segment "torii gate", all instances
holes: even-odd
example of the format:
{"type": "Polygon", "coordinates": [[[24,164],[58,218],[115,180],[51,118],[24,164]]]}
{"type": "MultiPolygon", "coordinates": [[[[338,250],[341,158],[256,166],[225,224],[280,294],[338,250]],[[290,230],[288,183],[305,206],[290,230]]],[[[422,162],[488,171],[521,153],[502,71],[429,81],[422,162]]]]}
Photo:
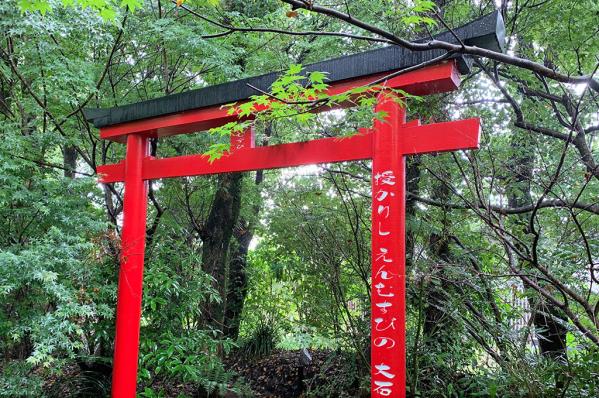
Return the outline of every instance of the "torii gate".
{"type": "MultiPolygon", "coordinates": [[[[395,101],[379,95],[375,111],[386,111],[386,122],[376,121],[371,129],[361,129],[355,136],[345,139],[330,138],[255,148],[253,128],[232,137],[230,153],[211,164],[205,155],[192,155],[157,159],[148,155],[148,139],[207,130],[235,119],[220,105],[245,99],[256,93],[250,86],[266,89],[276,79],[276,73],[261,76],[108,110],[86,110],[86,117],[100,127],[100,138],[126,143],[126,158],[118,163],[97,167],[101,183],[125,182],[123,215],[121,264],[119,274],[112,393],[112,398],[134,398],[136,391],[145,242],[148,180],[299,166],[303,165],[372,159],[371,374],[371,397],[405,397],[406,368],[405,355],[405,157],[414,154],[478,148],[480,121],[476,119],[421,125],[419,121],[406,122],[406,110],[395,101]]],[[[437,57],[436,51],[413,53],[397,47],[386,48],[326,61],[308,66],[307,70],[330,71],[328,94],[333,95],[376,81],[389,74],[437,57]]],[[[404,73],[385,81],[385,86],[418,95],[446,92],[457,89],[460,82],[459,72],[468,70],[468,60],[457,58],[442,63],[404,73]]],[[[455,33],[465,42],[496,50],[503,49],[503,21],[498,13],[493,13],[436,38],[450,42],[455,33]]]]}

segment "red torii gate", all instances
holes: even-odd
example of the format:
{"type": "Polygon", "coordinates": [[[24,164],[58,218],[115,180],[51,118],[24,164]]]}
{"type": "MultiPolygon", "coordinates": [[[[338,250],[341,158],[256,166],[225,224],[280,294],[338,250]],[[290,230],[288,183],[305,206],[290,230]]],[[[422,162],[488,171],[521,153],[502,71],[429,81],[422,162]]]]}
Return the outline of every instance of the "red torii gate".
{"type": "MultiPolygon", "coordinates": [[[[312,164],[372,159],[372,214],[371,393],[373,397],[405,397],[405,155],[478,148],[480,124],[478,118],[426,125],[420,125],[419,121],[406,122],[405,111],[396,101],[380,96],[374,111],[384,111],[388,115],[385,122],[375,121],[373,128],[360,130],[355,136],[346,139],[330,138],[255,148],[253,128],[231,138],[231,153],[212,163],[203,154],[157,159],[148,155],[148,138],[204,130],[226,123],[232,117],[220,106],[197,109],[176,114],[128,122],[100,128],[100,138],[126,143],[126,158],[119,163],[101,166],[97,170],[102,183],[125,182],[123,215],[121,265],[119,275],[112,396],[120,398],[135,398],[137,374],[146,224],[147,180],[288,167],[312,164]]],[[[455,60],[400,75],[387,81],[385,86],[422,95],[451,91],[458,87],[460,80],[455,60]]],[[[330,85],[328,93],[332,95],[366,84],[380,77],[375,75],[330,85]]]]}
{"type": "MultiPolygon", "coordinates": [[[[353,137],[344,139],[328,138],[264,147],[255,147],[253,128],[231,137],[231,149],[229,154],[210,164],[206,156],[196,155],[157,159],[148,155],[148,139],[207,130],[237,119],[220,105],[245,100],[255,93],[253,86],[267,90],[278,74],[264,75],[111,109],[84,109],[86,116],[100,131],[100,138],[127,144],[125,160],[115,164],[98,166],[97,171],[103,183],[125,182],[121,260],[118,289],[112,398],[134,398],[136,393],[147,205],[147,180],[288,167],[312,164],[372,159],[371,393],[372,397],[405,397],[406,366],[405,361],[405,155],[478,148],[480,124],[478,118],[420,126],[419,121],[406,122],[405,109],[387,96],[381,95],[374,110],[387,112],[386,122],[376,121],[371,129],[362,129],[353,137]]],[[[424,95],[456,90],[460,82],[459,72],[469,71],[469,61],[462,57],[410,72],[406,70],[439,58],[444,52],[434,50],[415,53],[397,46],[390,46],[309,65],[308,70],[327,71],[330,84],[327,94],[333,95],[377,81],[385,81],[384,86],[417,95],[424,95]],[[388,78],[397,70],[404,70],[403,74],[388,78]]],[[[460,42],[503,52],[505,30],[501,14],[494,12],[453,30],[434,36],[438,40],[460,42]]]]}

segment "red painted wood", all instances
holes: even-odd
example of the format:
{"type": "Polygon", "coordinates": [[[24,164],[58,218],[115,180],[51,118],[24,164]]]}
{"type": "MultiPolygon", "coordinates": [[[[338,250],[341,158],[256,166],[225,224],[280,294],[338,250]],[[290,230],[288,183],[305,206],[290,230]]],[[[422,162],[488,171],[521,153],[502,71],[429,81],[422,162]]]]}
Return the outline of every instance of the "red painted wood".
{"type": "Polygon", "coordinates": [[[375,121],[373,138],[372,185],[372,219],[371,330],[371,397],[394,397],[405,398],[406,367],[405,362],[405,200],[405,161],[402,134],[406,129],[402,126],[405,122],[405,110],[398,104],[390,99],[377,104],[376,111],[383,111],[387,113],[387,121],[375,121]]]}
{"type": "MultiPolygon", "coordinates": [[[[144,163],[143,179],[152,179],[213,174],[299,166],[303,165],[369,159],[372,154],[372,146],[371,133],[366,129],[362,129],[354,136],[342,139],[336,138],[329,138],[272,146],[240,149],[211,163],[205,155],[191,155],[160,159],[146,158],[144,163]]],[[[98,166],[98,172],[101,176],[100,182],[109,183],[122,181],[124,170],[122,163],[103,166],[98,166]]]]}
{"type": "MultiPolygon", "coordinates": [[[[366,159],[372,158],[372,146],[368,137],[370,130],[362,129],[356,136],[343,139],[331,138],[265,147],[253,148],[253,133],[246,132],[238,137],[232,138],[233,148],[241,142],[244,146],[233,153],[211,163],[203,155],[192,155],[161,159],[145,158],[143,179],[151,179],[212,174],[263,169],[289,167],[318,163],[330,163],[366,159]]],[[[454,121],[420,126],[414,121],[401,125],[402,150],[404,154],[412,154],[477,148],[480,125],[479,119],[468,119],[461,121],[454,121]]],[[[100,176],[100,182],[109,183],[124,181],[125,175],[125,165],[121,163],[98,166],[97,171],[100,176]]]]}
{"type": "MultiPolygon", "coordinates": [[[[100,128],[100,138],[123,142],[127,134],[142,132],[152,137],[162,137],[170,135],[203,131],[219,126],[231,121],[238,120],[237,116],[228,114],[228,110],[218,106],[192,110],[174,114],[124,123],[100,128]]],[[[391,88],[401,89],[412,94],[421,95],[452,91],[459,86],[460,80],[458,71],[454,61],[448,62],[409,72],[387,80],[384,85],[391,88]]],[[[333,95],[341,93],[353,88],[367,85],[389,74],[378,74],[353,80],[339,82],[331,85],[328,94],[333,95]]],[[[321,108],[325,112],[328,108],[321,108]]]]}
{"type": "MultiPolygon", "coordinates": [[[[481,122],[477,119],[420,126],[419,121],[405,122],[405,111],[394,101],[381,101],[376,110],[388,113],[388,123],[376,121],[373,130],[364,129],[356,136],[344,139],[330,138],[275,146],[254,148],[254,138],[252,129],[231,138],[232,145],[231,154],[210,164],[205,156],[195,155],[161,159],[147,157],[147,137],[189,132],[214,127],[230,119],[221,108],[200,109],[179,114],[108,127],[102,130],[102,138],[120,140],[127,139],[127,153],[125,161],[116,164],[99,166],[97,171],[104,183],[125,181],[124,212],[121,262],[119,281],[112,397],[135,398],[141,308],[147,198],[147,185],[144,180],[173,177],[200,175],[366,159],[373,158],[372,175],[372,356],[372,397],[405,397],[405,155],[420,153],[477,148],[481,122]]],[[[454,63],[450,63],[404,74],[389,81],[388,85],[420,94],[450,90],[458,87],[459,81],[454,63]]],[[[369,81],[356,80],[335,85],[331,90],[341,92],[349,88],[363,85],[369,81]]]]}
{"type": "Polygon", "coordinates": [[[98,176],[98,181],[101,183],[106,183],[123,182],[125,179],[125,166],[124,161],[113,164],[109,164],[97,166],[96,172],[98,176]]]}
{"type": "Polygon", "coordinates": [[[405,155],[426,153],[451,151],[463,149],[474,149],[478,148],[479,137],[480,133],[480,119],[476,118],[445,122],[419,126],[401,127],[402,150],[405,155]]]}
{"type": "Polygon", "coordinates": [[[113,369],[112,398],[136,397],[136,388],[141,309],[142,299],[142,287],[144,260],[147,201],[147,183],[142,180],[142,162],[147,153],[147,139],[138,135],[128,135],[125,167],[126,168],[121,251],[121,260],[118,286],[115,343],[113,369]]]}
{"type": "Polygon", "coordinates": [[[249,128],[242,132],[232,134],[230,138],[230,152],[236,151],[240,149],[249,148],[255,148],[255,133],[253,123],[249,128]]]}

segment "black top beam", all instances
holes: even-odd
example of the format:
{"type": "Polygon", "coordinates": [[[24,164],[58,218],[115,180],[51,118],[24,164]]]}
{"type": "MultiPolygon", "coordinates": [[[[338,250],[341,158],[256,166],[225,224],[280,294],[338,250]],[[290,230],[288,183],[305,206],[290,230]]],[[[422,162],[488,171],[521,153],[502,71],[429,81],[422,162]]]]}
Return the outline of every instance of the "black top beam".
{"type": "MultiPolygon", "coordinates": [[[[226,104],[246,99],[259,93],[248,85],[267,91],[281,72],[275,72],[216,85],[136,103],[107,109],[84,109],[85,118],[99,128],[126,122],[165,115],[193,109],[226,104]]],[[[382,48],[314,63],[306,66],[303,71],[320,71],[327,72],[328,83],[357,78],[374,74],[404,69],[420,64],[443,54],[444,50],[410,51],[398,46],[388,46],[382,48]]],[[[504,51],[505,28],[501,15],[496,11],[455,29],[454,33],[466,44],[497,51],[504,51]]],[[[458,43],[452,32],[444,32],[435,36],[435,39],[448,42],[458,43]]],[[[469,73],[470,61],[458,55],[458,63],[461,73],[469,73]]]]}

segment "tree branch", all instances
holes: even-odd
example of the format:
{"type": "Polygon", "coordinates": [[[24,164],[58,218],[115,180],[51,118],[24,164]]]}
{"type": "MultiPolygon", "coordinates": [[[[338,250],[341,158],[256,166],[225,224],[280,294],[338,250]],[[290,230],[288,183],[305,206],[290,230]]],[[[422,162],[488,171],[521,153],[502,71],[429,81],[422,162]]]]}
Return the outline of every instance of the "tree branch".
{"type": "Polygon", "coordinates": [[[599,81],[592,78],[592,75],[584,76],[570,76],[560,73],[541,64],[530,60],[478,47],[459,44],[454,44],[437,40],[433,40],[426,42],[415,42],[401,38],[388,31],[365,22],[347,14],[334,9],[322,6],[316,5],[311,1],[303,0],[280,0],[295,8],[299,8],[325,15],[335,18],[367,31],[375,34],[390,41],[395,44],[413,51],[427,51],[435,49],[440,49],[468,55],[478,56],[515,66],[532,71],[553,80],[561,82],[578,84],[582,83],[587,84],[595,91],[599,92],[599,81]]]}
{"type": "MultiPolygon", "coordinates": [[[[295,36],[329,36],[349,38],[359,40],[363,40],[382,43],[393,44],[393,42],[387,39],[383,39],[375,37],[365,36],[339,32],[313,31],[295,31],[273,28],[258,27],[252,28],[238,27],[227,24],[224,24],[204,16],[184,5],[178,6],[192,15],[221,28],[226,29],[226,31],[215,34],[201,36],[204,38],[211,38],[222,37],[237,32],[253,32],[274,33],[295,36]]],[[[176,0],[171,0],[172,4],[177,4],[176,0]]]]}

